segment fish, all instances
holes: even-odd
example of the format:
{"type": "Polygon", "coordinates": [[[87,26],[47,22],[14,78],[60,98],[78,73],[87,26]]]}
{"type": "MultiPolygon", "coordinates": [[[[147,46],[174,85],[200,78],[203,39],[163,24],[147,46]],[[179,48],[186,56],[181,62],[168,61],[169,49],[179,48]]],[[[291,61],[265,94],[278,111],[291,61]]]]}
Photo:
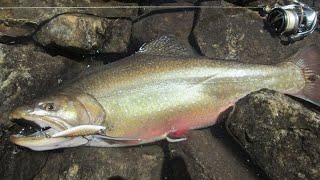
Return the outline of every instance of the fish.
{"type": "Polygon", "coordinates": [[[207,127],[217,124],[218,115],[234,105],[236,101],[254,91],[266,88],[290,95],[298,97],[318,105],[320,101],[320,56],[319,49],[314,46],[309,46],[300,50],[285,62],[273,65],[249,64],[232,61],[210,59],[196,54],[182,45],[174,37],[164,36],[160,38],[142,46],[139,51],[132,55],[122,59],[97,68],[93,68],[81,74],[75,80],[56,91],[36,100],[32,103],[17,108],[10,113],[11,119],[30,123],[37,127],[34,133],[27,135],[19,133],[13,135],[9,138],[14,144],[38,151],[82,146],[105,147],[119,147],[134,146],[164,140],[171,142],[177,142],[186,140],[188,131],[207,127]]]}

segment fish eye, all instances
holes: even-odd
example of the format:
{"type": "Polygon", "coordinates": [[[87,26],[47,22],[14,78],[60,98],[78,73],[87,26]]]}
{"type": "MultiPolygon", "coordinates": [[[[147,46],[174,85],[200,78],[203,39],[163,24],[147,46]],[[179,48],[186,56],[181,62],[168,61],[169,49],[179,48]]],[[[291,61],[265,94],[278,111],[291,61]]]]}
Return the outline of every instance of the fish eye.
{"type": "Polygon", "coordinates": [[[48,111],[52,111],[56,110],[56,108],[54,104],[55,103],[43,103],[45,104],[41,104],[40,107],[42,110],[48,111]]]}

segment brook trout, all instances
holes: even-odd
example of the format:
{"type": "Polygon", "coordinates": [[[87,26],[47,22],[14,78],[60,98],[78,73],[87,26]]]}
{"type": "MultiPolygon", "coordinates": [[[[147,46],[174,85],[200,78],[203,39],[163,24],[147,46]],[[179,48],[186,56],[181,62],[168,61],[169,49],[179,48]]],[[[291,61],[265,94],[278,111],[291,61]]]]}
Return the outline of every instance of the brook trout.
{"type": "Polygon", "coordinates": [[[37,151],[80,146],[114,147],[131,146],[152,142],[163,139],[173,142],[184,140],[186,131],[207,127],[215,124],[220,113],[230,107],[240,98],[251,92],[263,88],[267,88],[302,98],[315,103],[319,103],[320,99],[319,91],[320,87],[320,55],[318,49],[314,47],[309,47],[300,51],[286,62],[272,66],[266,65],[245,64],[236,62],[214,60],[201,57],[194,57],[169,37],[163,37],[144,46],[136,54],[116,62],[108,64],[103,68],[84,75],[62,89],[29,105],[18,108],[11,113],[12,118],[35,124],[42,129],[30,135],[17,134],[11,136],[11,142],[37,151]]]}

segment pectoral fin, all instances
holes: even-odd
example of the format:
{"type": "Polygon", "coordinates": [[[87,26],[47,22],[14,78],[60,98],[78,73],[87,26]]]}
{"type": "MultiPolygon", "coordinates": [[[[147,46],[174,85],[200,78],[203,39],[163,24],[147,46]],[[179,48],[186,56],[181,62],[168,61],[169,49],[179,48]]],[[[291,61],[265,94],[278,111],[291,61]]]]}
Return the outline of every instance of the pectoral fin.
{"type": "Polygon", "coordinates": [[[122,137],[115,137],[104,135],[97,135],[94,137],[96,137],[100,139],[110,140],[115,141],[141,141],[141,139],[130,138],[122,137]]]}
{"type": "Polygon", "coordinates": [[[101,135],[94,135],[92,136],[87,136],[87,137],[89,141],[86,145],[86,146],[103,147],[121,147],[134,146],[140,144],[141,144],[142,141],[139,139],[135,139],[119,137],[113,137],[101,135]]]}
{"type": "Polygon", "coordinates": [[[114,137],[106,135],[106,131],[105,133],[106,128],[104,126],[90,125],[81,125],[79,126],[73,127],[68,129],[64,131],[59,132],[51,136],[52,138],[65,137],[85,136],[89,136],[92,135],[97,139],[99,139],[107,142],[110,144],[124,143],[142,141],[139,139],[130,138],[122,137],[114,137]]]}

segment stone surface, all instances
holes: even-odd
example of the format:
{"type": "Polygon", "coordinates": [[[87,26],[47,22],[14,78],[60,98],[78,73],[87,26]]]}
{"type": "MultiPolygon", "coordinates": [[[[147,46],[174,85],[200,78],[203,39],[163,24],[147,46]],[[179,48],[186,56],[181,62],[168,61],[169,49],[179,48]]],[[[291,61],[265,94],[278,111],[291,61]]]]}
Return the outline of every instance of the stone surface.
{"type": "Polygon", "coordinates": [[[284,0],[225,0],[228,2],[239,5],[246,6],[252,6],[265,5],[272,6],[278,2],[282,2],[284,0]]]}
{"type": "Polygon", "coordinates": [[[13,37],[25,37],[29,36],[36,31],[37,27],[38,27],[36,24],[27,22],[27,21],[20,19],[9,19],[3,20],[5,19],[0,19],[0,41],[2,42],[6,42],[8,38],[9,39],[13,37]]]}
{"type": "Polygon", "coordinates": [[[173,10],[175,11],[160,9],[156,10],[148,9],[149,13],[145,13],[146,17],[142,15],[138,21],[133,24],[133,40],[137,47],[145,43],[158,38],[164,35],[172,35],[176,36],[179,41],[183,42],[188,42],[188,38],[190,33],[192,29],[194,14],[194,10],[173,10]]]}
{"type": "Polygon", "coordinates": [[[169,144],[170,151],[174,157],[181,157],[185,161],[187,169],[191,179],[200,179],[204,180],[221,179],[238,179],[249,180],[263,178],[258,169],[251,167],[248,163],[248,157],[244,152],[239,151],[240,149],[232,140],[221,125],[216,125],[210,129],[202,130],[195,130],[188,133],[188,140],[178,143],[173,143],[169,144]]]}
{"type": "Polygon", "coordinates": [[[140,180],[161,179],[161,174],[162,164],[164,160],[164,155],[161,148],[155,145],[141,148],[142,147],[128,148],[102,148],[80,147],[61,150],[42,152],[37,152],[26,150],[18,149],[7,141],[7,130],[2,127],[0,129],[0,165],[0,175],[1,179],[69,179],[90,179],[94,180],[101,179],[135,179],[140,180]]]}
{"type": "Polygon", "coordinates": [[[114,17],[135,18],[138,13],[138,8],[121,8],[121,6],[136,6],[137,3],[114,1],[92,0],[74,0],[70,1],[66,0],[33,1],[34,0],[17,0],[13,1],[9,0],[2,0],[0,3],[0,7],[2,7],[0,14],[0,41],[3,42],[7,40],[2,38],[11,38],[28,36],[32,35],[41,24],[45,21],[47,21],[60,14],[69,13],[75,13],[90,14],[102,17],[114,17]],[[84,8],[86,7],[99,7],[97,8],[84,8]],[[28,8],[18,8],[20,7],[30,7],[28,8]],[[109,8],[112,7],[119,7],[120,8],[109,8]]]}
{"type": "Polygon", "coordinates": [[[5,123],[5,112],[9,111],[12,108],[36,97],[44,93],[49,89],[56,87],[65,79],[71,78],[71,77],[81,70],[80,65],[66,58],[58,56],[54,57],[39,51],[34,46],[30,45],[11,46],[2,44],[0,44],[0,118],[0,122],[5,123]]]}
{"type": "MultiPolygon", "coordinates": [[[[235,60],[245,62],[267,64],[271,64],[284,61],[290,56],[294,54],[297,50],[310,44],[316,44],[320,37],[320,33],[314,33],[303,40],[289,45],[285,45],[276,37],[272,37],[270,33],[264,28],[263,20],[258,13],[245,9],[222,9],[213,10],[209,9],[201,9],[198,19],[193,32],[195,40],[202,54],[209,57],[214,58],[230,60],[235,60]]],[[[217,2],[202,2],[201,6],[207,6],[215,5],[217,2]]],[[[225,6],[232,6],[232,4],[226,3],[221,4],[225,6]]]]}
{"type": "Polygon", "coordinates": [[[320,165],[319,161],[320,157],[320,113],[306,108],[301,104],[286,96],[270,90],[261,90],[261,91],[253,93],[240,100],[236,105],[234,111],[227,122],[227,126],[230,132],[239,142],[250,155],[253,160],[261,167],[270,178],[275,179],[320,179],[320,165]]]}
{"type": "Polygon", "coordinates": [[[1,18],[27,19],[31,22],[39,23],[45,20],[49,19],[55,15],[71,12],[76,13],[74,12],[80,13],[91,14],[102,17],[135,17],[138,12],[138,8],[121,8],[121,6],[137,6],[137,2],[125,2],[110,0],[107,1],[103,0],[52,0],[43,1],[23,0],[13,0],[15,1],[7,0],[3,0],[0,2],[0,6],[4,8],[0,15],[1,18]],[[26,9],[22,8],[9,8],[12,7],[31,7],[26,9]],[[39,7],[47,7],[45,8],[37,8],[39,7]],[[111,8],[113,7],[120,7],[118,8],[111,8]],[[96,8],[89,8],[94,7],[96,8]]]}
{"type": "MultiPolygon", "coordinates": [[[[276,3],[281,4],[290,4],[290,1],[286,0],[225,0],[227,1],[231,3],[232,3],[244,6],[254,6],[252,7],[261,6],[268,6],[273,7],[276,3]]],[[[314,10],[319,11],[320,7],[320,2],[316,0],[299,0],[299,2],[302,2],[309,6],[313,8],[314,10]]]]}
{"type": "Polygon", "coordinates": [[[62,153],[50,154],[45,165],[39,173],[35,177],[35,179],[48,179],[52,178],[57,179],[105,179],[115,177],[120,177],[124,179],[139,179],[143,180],[154,179],[160,179],[161,173],[161,168],[163,157],[162,148],[155,146],[148,146],[150,147],[138,148],[106,148],[81,148],[75,151],[71,149],[66,150],[62,153]],[[59,168],[55,168],[57,164],[63,164],[59,168]]]}
{"type": "Polygon", "coordinates": [[[120,148],[105,148],[83,147],[72,148],[61,150],[42,152],[36,152],[19,148],[8,141],[8,136],[15,131],[15,127],[0,127],[0,165],[0,177],[6,179],[107,179],[111,178],[126,179],[156,179],[186,179],[257,179],[266,178],[263,175],[249,164],[247,155],[240,151],[238,146],[234,143],[225,130],[220,124],[210,129],[191,131],[188,135],[188,140],[180,143],[174,143],[160,142],[161,147],[157,145],[147,145],[138,147],[120,148]]]}
{"type": "Polygon", "coordinates": [[[74,51],[83,51],[91,53],[117,53],[126,52],[131,34],[131,21],[124,19],[112,19],[102,18],[94,16],[81,14],[64,14],[56,17],[41,27],[41,28],[35,35],[35,40],[39,43],[44,46],[57,46],[61,48],[65,48],[74,51]]]}

